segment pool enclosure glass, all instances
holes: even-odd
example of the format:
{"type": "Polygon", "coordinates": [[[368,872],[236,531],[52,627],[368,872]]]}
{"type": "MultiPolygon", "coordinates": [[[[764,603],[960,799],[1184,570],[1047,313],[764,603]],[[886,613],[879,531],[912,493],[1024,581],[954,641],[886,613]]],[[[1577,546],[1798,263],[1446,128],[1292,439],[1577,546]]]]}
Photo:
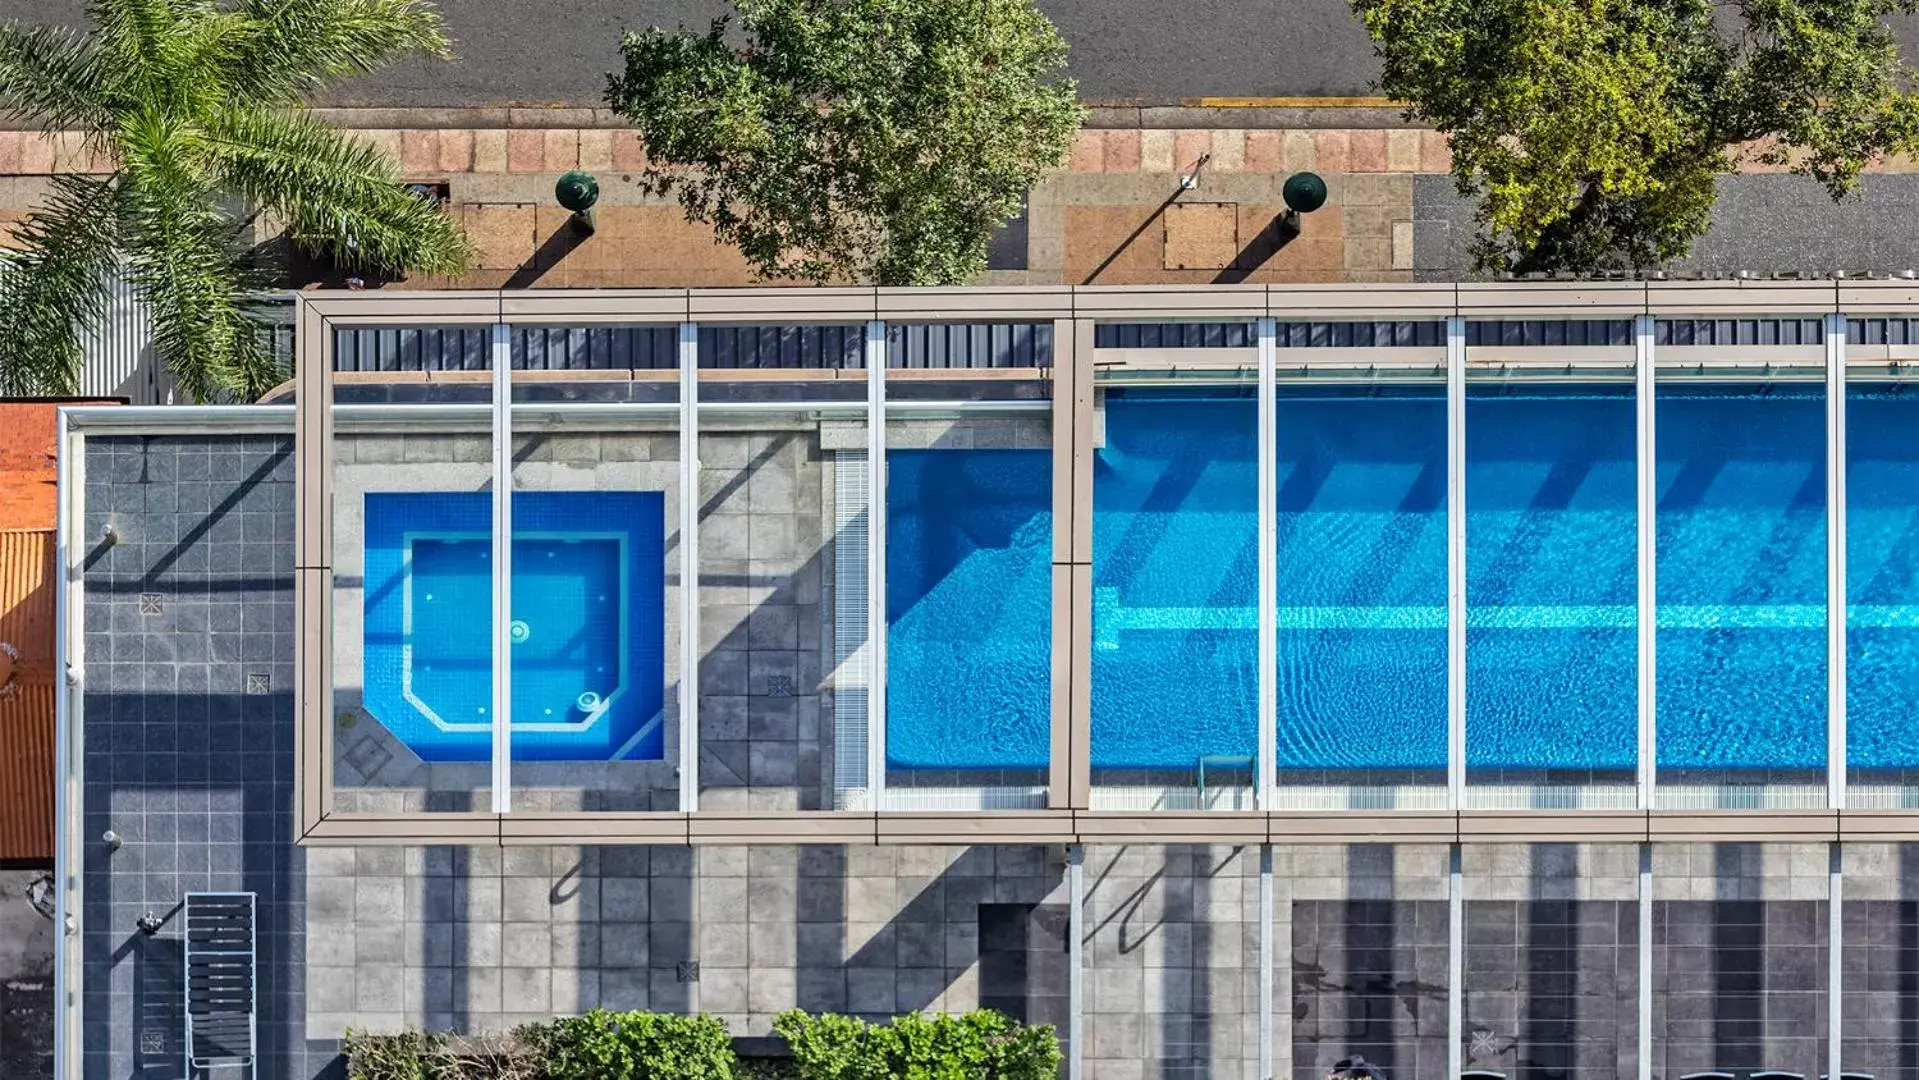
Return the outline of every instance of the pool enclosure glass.
{"type": "Polygon", "coordinates": [[[374,330],[337,330],[333,339],[336,364],[355,370],[335,381],[331,458],[333,549],[330,762],[336,807],[350,813],[470,812],[490,810],[498,715],[494,696],[491,565],[499,550],[494,538],[491,335],[487,327],[430,326],[374,330]],[[428,368],[442,383],[442,392],[429,397],[375,376],[362,378],[359,370],[403,362],[428,368]]]}
{"type": "Polygon", "coordinates": [[[1847,405],[1847,544],[1846,735],[1848,806],[1886,809],[1919,806],[1919,724],[1915,724],[1915,702],[1919,702],[1919,509],[1914,508],[1919,486],[1919,386],[1880,378],[1856,379],[1849,388],[1847,405]]]}
{"type": "Polygon", "coordinates": [[[1376,384],[1320,385],[1307,381],[1281,383],[1276,392],[1276,764],[1280,807],[1445,807],[1447,779],[1447,414],[1444,382],[1429,378],[1376,384]]]}
{"type": "Polygon", "coordinates": [[[1133,809],[1252,809],[1258,724],[1256,402],[1248,388],[1224,383],[1206,387],[1111,387],[1103,395],[1103,438],[1096,450],[1093,480],[1091,762],[1096,804],[1133,809]]]}
{"type": "Polygon", "coordinates": [[[1919,575],[1909,541],[1919,413],[1899,364],[1861,363],[1836,409],[1819,320],[1775,319],[1799,338],[1749,343],[1658,320],[1086,323],[1091,348],[1065,349],[1060,322],[488,323],[335,329],[331,446],[332,702],[324,746],[336,810],[378,814],[430,812],[1287,811],[1825,808],[1835,796],[1826,775],[1844,746],[1849,807],[1917,806],[1911,714],[1919,575]],[[1849,527],[1838,553],[1831,454],[1841,416],[1849,527]],[[1085,369],[1083,401],[1057,394],[1067,355],[1085,369]],[[1828,662],[1836,646],[1848,665],[1842,692],[1828,662]]]}
{"type": "Polygon", "coordinates": [[[1823,388],[1818,382],[1662,381],[1658,393],[1658,805],[1706,809],[1740,804],[1818,807],[1826,805],[1826,413],[1823,388]]]}
{"type": "Polygon", "coordinates": [[[1635,805],[1637,748],[1635,387],[1629,382],[1557,382],[1533,378],[1468,383],[1465,409],[1466,657],[1465,769],[1469,805],[1505,809],[1593,806],[1629,809],[1635,805]]]}
{"type": "Polygon", "coordinates": [[[883,806],[899,809],[1038,809],[1046,806],[1051,742],[1053,472],[1051,395],[1039,369],[1052,360],[1052,324],[961,326],[907,324],[887,326],[885,379],[884,574],[886,642],[883,806]],[[937,365],[961,354],[980,367],[955,370],[937,365]]]}
{"type": "Polygon", "coordinates": [[[670,811],[679,809],[680,647],[681,445],[676,325],[582,326],[532,324],[508,326],[512,406],[507,416],[512,528],[510,610],[506,638],[512,656],[510,770],[513,808],[523,812],[670,811]]]}

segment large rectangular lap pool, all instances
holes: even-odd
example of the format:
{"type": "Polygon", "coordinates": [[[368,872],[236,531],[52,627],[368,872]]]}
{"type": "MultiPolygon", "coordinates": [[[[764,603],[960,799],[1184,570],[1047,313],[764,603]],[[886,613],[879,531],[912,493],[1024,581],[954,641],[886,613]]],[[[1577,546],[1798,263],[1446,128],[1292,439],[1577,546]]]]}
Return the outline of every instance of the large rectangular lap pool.
{"type": "MultiPolygon", "coordinates": [[[[1476,774],[1629,774],[1637,762],[1637,559],[1634,406],[1631,385],[1472,385],[1467,400],[1467,765],[1476,774]]],[[[1281,388],[1277,419],[1277,768],[1310,772],[1446,768],[1446,426],[1442,386],[1281,388]]],[[[1824,408],[1818,385],[1661,385],[1657,468],[1659,768],[1677,783],[1688,770],[1741,775],[1824,767],[1824,408]]],[[[1256,747],[1256,404],[1250,390],[1109,390],[1094,477],[1092,764],[1100,769],[1194,772],[1202,758],[1250,758],[1256,747]]],[[[894,507],[891,758],[896,767],[1032,768],[1045,764],[1042,581],[1049,477],[1037,458],[1023,471],[1002,451],[947,450],[896,456],[895,489],[912,477],[912,510],[894,507]],[[955,686],[976,690],[986,721],[954,716],[955,686]]],[[[1855,400],[1852,417],[1859,536],[1876,536],[1874,553],[1852,558],[1853,762],[1883,769],[1919,764],[1906,689],[1919,680],[1919,571],[1905,541],[1919,515],[1919,475],[1911,460],[1919,407],[1883,389],[1855,400]]]]}

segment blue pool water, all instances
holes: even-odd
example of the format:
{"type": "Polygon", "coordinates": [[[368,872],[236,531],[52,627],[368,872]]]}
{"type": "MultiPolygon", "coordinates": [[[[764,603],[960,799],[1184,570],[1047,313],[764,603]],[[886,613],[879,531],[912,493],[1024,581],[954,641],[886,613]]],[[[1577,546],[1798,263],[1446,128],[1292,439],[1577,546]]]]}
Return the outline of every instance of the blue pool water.
{"type": "Polygon", "coordinates": [[[1919,388],[1888,385],[1853,386],[1848,403],[1847,561],[1848,565],[1848,765],[1850,769],[1909,768],[1919,761],[1919,731],[1915,731],[1915,702],[1919,689],[1919,388]]]}
{"type": "Polygon", "coordinates": [[[1094,463],[1093,578],[1094,594],[1090,753],[1095,767],[1192,769],[1202,754],[1251,756],[1256,746],[1257,682],[1256,633],[1249,617],[1256,600],[1257,491],[1253,468],[1257,442],[1255,402],[1249,397],[1159,394],[1149,397],[1113,390],[1106,398],[1106,441],[1094,463]]]}
{"type": "Polygon", "coordinates": [[[1629,385],[1552,388],[1469,387],[1466,408],[1467,604],[1467,765],[1469,769],[1633,769],[1637,758],[1636,659],[1636,526],[1635,403],[1629,385]]]}
{"type": "Polygon", "coordinates": [[[900,769],[1045,768],[1049,748],[1051,595],[1051,453],[1043,450],[893,451],[887,454],[887,597],[888,605],[887,756],[889,767],[900,769]]]}
{"type": "Polygon", "coordinates": [[[1826,762],[1825,703],[1825,409],[1820,386],[1783,384],[1763,389],[1749,387],[1662,389],[1657,399],[1658,585],[1658,768],[1662,769],[1823,768],[1826,762]]]}
{"type": "MultiPolygon", "coordinates": [[[[1286,392],[1278,405],[1278,765],[1284,769],[1443,767],[1445,758],[1445,472],[1443,395],[1416,388],[1356,395],[1344,390],[1286,392]]],[[[1113,394],[1107,396],[1106,443],[1096,462],[1094,501],[1094,635],[1091,754],[1096,767],[1193,769],[1202,755],[1251,756],[1256,746],[1257,415],[1252,398],[1113,394]]]]}
{"type": "MultiPolygon", "coordinates": [[[[514,496],[512,696],[513,758],[530,761],[646,760],[663,758],[663,496],[657,492],[523,492],[514,496]]],[[[485,761],[491,753],[490,616],[490,493],[368,493],[365,504],[365,706],[377,720],[425,761],[485,761]]]]}

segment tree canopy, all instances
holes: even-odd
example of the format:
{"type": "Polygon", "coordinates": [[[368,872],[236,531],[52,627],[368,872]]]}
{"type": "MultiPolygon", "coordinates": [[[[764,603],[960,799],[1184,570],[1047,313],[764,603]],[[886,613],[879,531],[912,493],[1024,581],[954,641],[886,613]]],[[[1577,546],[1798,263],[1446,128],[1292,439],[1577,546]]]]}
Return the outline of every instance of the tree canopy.
{"type": "Polygon", "coordinates": [[[48,132],[77,131],[116,163],[110,175],[55,175],[50,197],[15,233],[16,252],[0,270],[0,393],[71,393],[78,384],[82,330],[102,314],[106,270],[121,265],[151,314],[156,347],[184,391],[199,401],[218,395],[257,396],[279,376],[256,306],[272,280],[271,262],[243,242],[255,217],[269,213],[296,245],[349,271],[452,273],[464,268],[471,250],[456,224],[434,204],[400,186],[394,164],[374,148],[347,138],[291,106],[332,79],[369,71],[405,54],[448,55],[439,18],[423,0],[91,0],[92,35],[14,25],[0,26],[0,102],[38,121],[48,132]]]}
{"type": "Polygon", "coordinates": [[[957,284],[984,271],[991,232],[1020,212],[1022,197],[1043,172],[1064,162],[1081,115],[1072,81],[1057,77],[1067,52],[1063,39],[1030,0],[737,0],[739,31],[719,20],[705,34],[655,29],[623,36],[625,71],[609,78],[608,102],[638,129],[649,155],[644,181],[656,194],[676,193],[689,219],[709,223],[764,275],[905,285],[957,284]]]}
{"type": "Polygon", "coordinates": [[[1789,169],[1818,181],[1835,200],[1848,194],[1872,159],[1919,146],[1919,105],[1885,19],[1919,10],[1919,0],[1352,0],[1383,60],[1382,91],[1409,104],[1409,116],[1451,136],[1454,177],[1463,196],[1478,199],[1475,263],[1479,269],[1582,272],[1649,269],[1684,255],[1708,226],[1718,177],[1746,160],[1789,169]]]}

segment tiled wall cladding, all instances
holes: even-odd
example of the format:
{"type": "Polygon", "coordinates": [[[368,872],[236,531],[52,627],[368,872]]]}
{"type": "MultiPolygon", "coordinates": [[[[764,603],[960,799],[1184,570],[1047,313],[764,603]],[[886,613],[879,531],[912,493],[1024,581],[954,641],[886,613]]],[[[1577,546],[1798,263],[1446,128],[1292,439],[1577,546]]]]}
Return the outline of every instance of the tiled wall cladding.
{"type": "Polygon", "coordinates": [[[239,890],[258,893],[260,1076],[309,1076],[333,1051],[305,1043],[305,853],[291,845],[293,466],[290,438],[94,437],[84,461],[84,720],[83,1075],[88,1079],[181,1075],[183,937],[179,908],[186,891],[239,890]],[[157,934],[141,933],[138,922],[149,915],[163,920],[157,934]],[[117,851],[101,839],[110,830],[121,841],[117,851]]]}

